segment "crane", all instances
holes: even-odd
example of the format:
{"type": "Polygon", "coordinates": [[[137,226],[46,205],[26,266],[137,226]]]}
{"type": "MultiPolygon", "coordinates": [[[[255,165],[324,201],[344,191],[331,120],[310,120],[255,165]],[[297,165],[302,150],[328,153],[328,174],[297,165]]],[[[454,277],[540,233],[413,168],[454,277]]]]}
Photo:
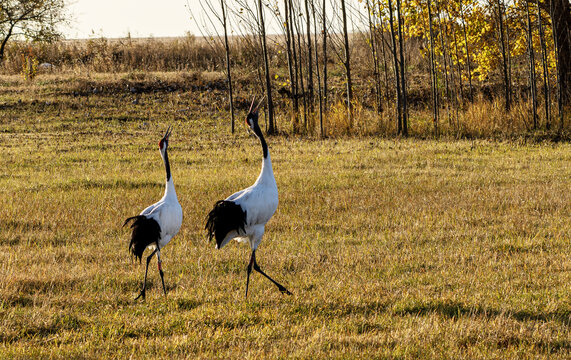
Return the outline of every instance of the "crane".
{"type": "Polygon", "coordinates": [[[166,173],[166,182],[164,195],[158,202],[144,209],[139,215],[127,218],[123,226],[131,222],[131,226],[132,231],[129,249],[132,254],[141,261],[144,250],[148,248],[153,252],[147,257],[145,275],[141,291],[135,300],[140,298],[145,299],[146,293],[146,283],[149,264],[154,255],[157,255],[159,273],[161,278],[164,293],[166,297],[166,289],[164,281],[164,274],[162,269],[161,252],[162,248],[169,243],[172,238],[177,234],[181,226],[183,216],[182,209],[177,197],[171,173],[167,150],[170,136],[172,131],[170,125],[164,136],[159,142],[159,148],[161,156],[164,162],[166,173]]]}
{"type": "Polygon", "coordinates": [[[252,269],[258,272],[275,284],[282,293],[291,295],[290,291],[262,271],[257,263],[255,254],[264,233],[266,224],[276,211],[278,204],[278,192],[267,144],[258,123],[258,108],[261,102],[252,110],[254,103],[253,99],[245,123],[249,128],[259,139],[262,147],[263,153],[262,169],[255,183],[249,187],[233,194],[224,200],[217,201],[207,217],[206,229],[208,233],[209,240],[216,239],[216,248],[221,250],[230,240],[235,239],[240,242],[248,242],[252,251],[250,260],[247,269],[246,298],[248,293],[249,280],[252,269]]]}

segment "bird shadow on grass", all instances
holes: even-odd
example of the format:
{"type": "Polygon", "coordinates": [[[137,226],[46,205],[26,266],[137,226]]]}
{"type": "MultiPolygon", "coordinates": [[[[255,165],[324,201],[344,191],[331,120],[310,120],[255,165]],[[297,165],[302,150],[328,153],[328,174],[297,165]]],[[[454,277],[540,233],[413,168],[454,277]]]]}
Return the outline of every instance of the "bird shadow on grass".
{"type": "Polygon", "coordinates": [[[0,342],[11,343],[25,339],[34,339],[39,340],[59,334],[63,331],[78,331],[88,325],[88,322],[81,319],[73,314],[54,314],[50,320],[42,323],[30,323],[22,322],[5,332],[0,332],[0,342]]]}
{"type": "Polygon", "coordinates": [[[478,306],[467,306],[461,303],[455,302],[448,302],[438,302],[418,303],[398,308],[393,312],[397,315],[403,316],[408,315],[415,315],[422,316],[430,314],[438,314],[444,317],[452,319],[457,319],[461,317],[480,317],[490,319],[502,316],[520,321],[540,321],[544,322],[555,321],[567,326],[571,325],[571,309],[560,309],[550,312],[533,312],[525,310],[515,311],[502,311],[495,309],[485,308],[478,306]]]}
{"type": "Polygon", "coordinates": [[[204,304],[200,301],[194,299],[186,298],[179,298],[177,299],[176,300],[176,307],[178,310],[182,310],[187,311],[192,310],[204,304]]]}
{"type": "MultiPolygon", "coordinates": [[[[456,302],[448,302],[433,302],[409,305],[396,310],[394,310],[394,314],[401,316],[413,315],[420,316],[424,316],[432,314],[437,314],[443,317],[456,320],[462,317],[476,317],[488,319],[493,319],[501,316],[510,319],[514,319],[518,321],[538,321],[545,322],[554,321],[566,326],[571,325],[571,311],[568,309],[561,309],[551,312],[532,312],[524,310],[518,311],[502,311],[495,309],[489,309],[477,306],[469,306],[456,302]]],[[[494,344],[499,348],[517,347],[524,343],[532,346],[538,349],[542,352],[551,353],[568,352],[571,348],[571,341],[563,339],[543,340],[545,339],[530,339],[525,337],[509,335],[496,339],[494,344]]],[[[459,342],[464,346],[473,345],[481,341],[478,336],[472,337],[468,336],[459,342]]]]}
{"type": "Polygon", "coordinates": [[[79,189],[125,189],[130,190],[144,188],[159,188],[164,186],[163,183],[152,181],[134,181],[121,179],[111,180],[99,180],[77,179],[73,179],[73,180],[55,185],[56,189],[69,191],[79,189]]]}
{"type": "Polygon", "coordinates": [[[307,303],[300,303],[295,306],[293,312],[301,316],[305,316],[309,314],[319,314],[319,316],[332,317],[341,317],[355,315],[371,315],[377,313],[385,312],[392,304],[388,301],[384,302],[375,300],[361,303],[343,303],[337,302],[307,303]]]}

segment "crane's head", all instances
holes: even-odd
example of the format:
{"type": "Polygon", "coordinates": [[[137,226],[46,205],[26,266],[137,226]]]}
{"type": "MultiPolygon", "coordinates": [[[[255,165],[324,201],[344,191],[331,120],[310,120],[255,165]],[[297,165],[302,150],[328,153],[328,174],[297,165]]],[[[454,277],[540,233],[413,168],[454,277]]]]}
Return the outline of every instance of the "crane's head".
{"type": "Polygon", "coordinates": [[[159,147],[161,154],[164,154],[165,153],[168,146],[169,135],[170,136],[172,132],[170,125],[162,139],[159,142],[159,147]]]}
{"type": "Polygon", "coordinates": [[[260,101],[256,107],[254,109],[254,104],[255,98],[253,98],[248,114],[245,121],[249,129],[256,133],[255,129],[258,125],[258,112],[260,104],[261,104],[265,97],[260,100],[260,101]]]}

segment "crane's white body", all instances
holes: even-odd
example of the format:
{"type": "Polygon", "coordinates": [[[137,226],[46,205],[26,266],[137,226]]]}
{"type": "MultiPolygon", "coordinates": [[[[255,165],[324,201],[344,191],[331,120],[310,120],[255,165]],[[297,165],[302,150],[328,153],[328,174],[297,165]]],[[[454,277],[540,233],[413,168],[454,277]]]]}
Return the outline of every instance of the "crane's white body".
{"type": "Polygon", "coordinates": [[[246,213],[246,224],[244,228],[244,232],[233,230],[228,233],[221,244],[220,249],[224,246],[232,239],[242,242],[248,242],[252,250],[256,250],[260,243],[265,229],[265,225],[273,215],[277,209],[278,205],[278,191],[272,167],[271,159],[269,153],[267,157],[263,159],[261,172],[255,183],[251,186],[235,193],[226,198],[226,201],[232,201],[240,206],[246,213]]]}
{"type": "MultiPolygon", "coordinates": [[[[181,206],[178,201],[172,177],[166,182],[166,184],[164,196],[156,203],[144,209],[140,214],[157,221],[161,229],[159,243],[159,250],[169,243],[169,242],[179,231],[182,224],[183,215],[181,206]]],[[[152,249],[156,248],[155,244],[152,244],[148,247],[152,249]]]]}

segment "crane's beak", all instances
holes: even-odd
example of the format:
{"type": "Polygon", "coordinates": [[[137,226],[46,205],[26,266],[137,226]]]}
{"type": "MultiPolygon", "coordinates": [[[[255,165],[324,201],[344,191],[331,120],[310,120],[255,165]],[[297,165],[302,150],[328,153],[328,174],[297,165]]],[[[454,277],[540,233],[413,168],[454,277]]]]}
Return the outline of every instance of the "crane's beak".
{"type": "MultiPolygon", "coordinates": [[[[256,109],[258,108],[254,109],[255,97],[253,97],[248,113],[248,114],[253,113],[254,113],[258,110],[256,109]]],[[[247,120],[246,123],[247,125],[247,120]]]]}
{"type": "MultiPolygon", "coordinates": [[[[264,97],[260,100],[255,108],[254,107],[253,113],[257,113],[259,109],[260,106],[265,99],[266,97],[264,94],[264,97]]],[[[252,104],[253,106],[253,103],[252,104]]]]}
{"type": "Polygon", "coordinates": [[[169,126],[164,136],[163,135],[163,139],[168,140],[168,139],[172,132],[172,130],[171,126],[169,126]]]}

